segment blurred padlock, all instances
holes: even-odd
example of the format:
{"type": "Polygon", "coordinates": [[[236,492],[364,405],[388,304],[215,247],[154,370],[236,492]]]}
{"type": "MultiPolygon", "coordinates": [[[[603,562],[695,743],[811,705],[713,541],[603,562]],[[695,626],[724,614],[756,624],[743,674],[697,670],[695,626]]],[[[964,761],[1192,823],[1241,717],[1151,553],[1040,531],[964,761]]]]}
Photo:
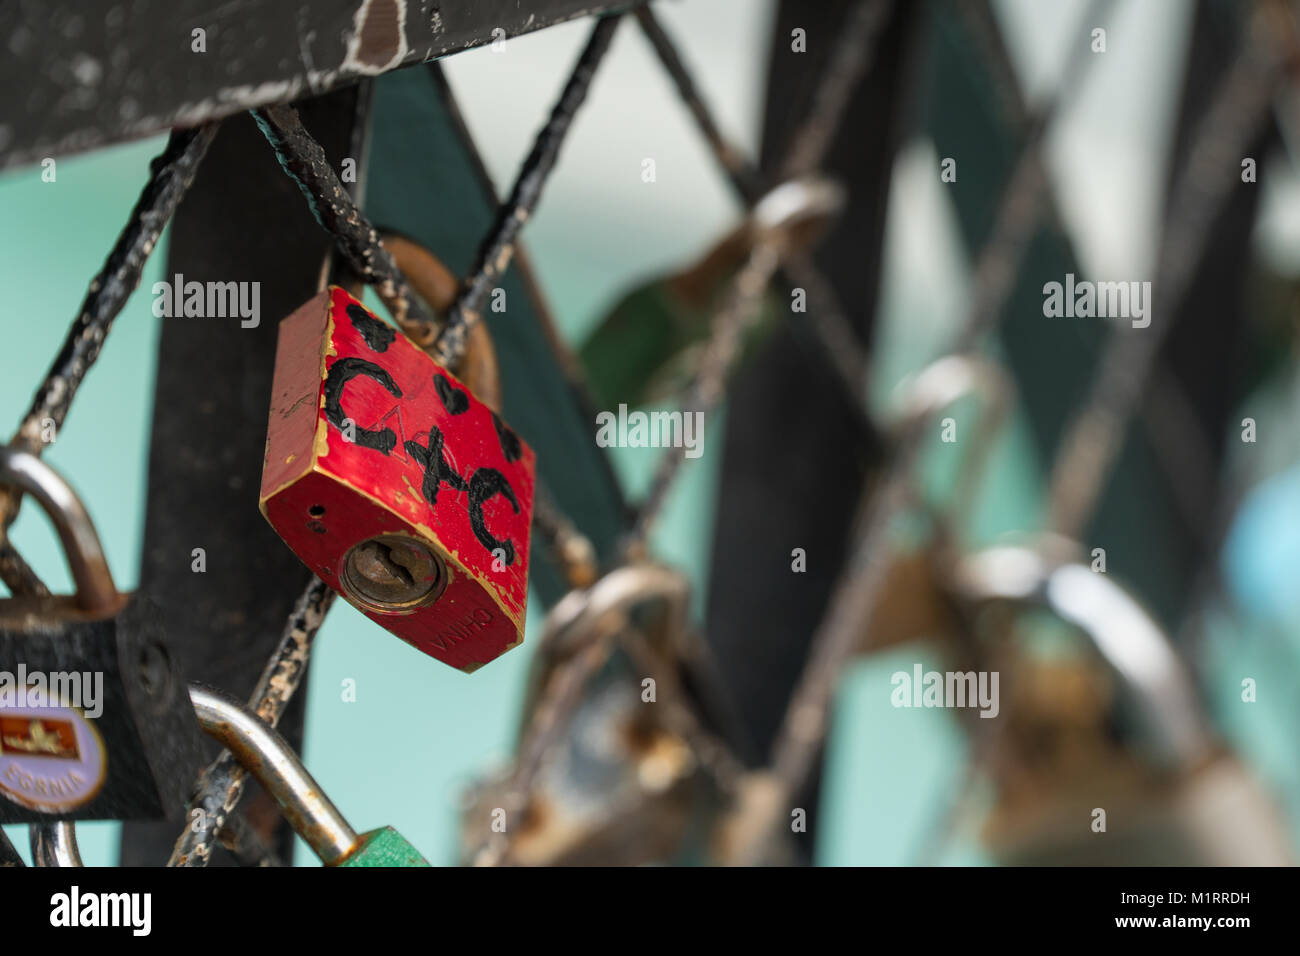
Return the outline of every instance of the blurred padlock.
{"type": "Polygon", "coordinates": [[[261,510],[278,533],[313,572],[370,618],[425,653],[469,672],[520,643],[523,637],[534,482],[534,454],[516,433],[455,377],[340,287],[329,287],[281,322],[261,494],[261,510]]]}
{"type": "Polygon", "coordinates": [[[945,570],[964,535],[964,526],[969,524],[994,441],[1007,418],[1015,388],[1002,366],[975,356],[945,356],[904,380],[896,390],[895,411],[887,432],[896,436],[935,424],[941,412],[968,398],[978,402],[978,410],[961,443],[940,445],[945,449],[955,449],[954,461],[948,468],[953,483],[941,500],[927,500],[923,492],[917,492],[913,504],[914,516],[921,519],[919,533],[914,538],[896,542],[889,554],[886,577],[861,636],[861,650],[865,653],[913,640],[956,636],[963,626],[946,590],[945,570]]]}
{"type": "Polygon", "coordinates": [[[993,765],[999,796],[984,828],[984,838],[1001,861],[1014,864],[1285,865],[1292,861],[1288,831],[1272,798],[1212,732],[1189,674],[1167,636],[1146,610],[1109,576],[1075,560],[1070,543],[1048,538],[1032,546],[998,546],[964,558],[953,569],[955,592],[975,610],[1006,620],[1028,608],[1041,608],[1083,636],[1094,655],[1090,660],[1017,663],[1013,681],[1020,683],[998,719],[1006,721],[1004,755],[993,765]],[[1104,811],[1104,831],[1096,829],[1100,811],[1104,811]]]}
{"type": "MultiPolygon", "coordinates": [[[[707,812],[715,790],[688,739],[668,720],[670,688],[659,686],[656,699],[646,701],[646,659],[614,652],[585,683],[562,731],[544,757],[516,821],[507,821],[504,832],[497,834],[489,826],[494,810],[511,805],[513,773],[485,783],[471,793],[463,819],[462,838],[466,859],[529,865],[630,865],[673,861],[692,822],[707,812]]],[[[608,641],[635,642],[658,665],[669,667],[686,639],[689,585],[681,573],[644,562],[614,569],[588,589],[569,592],[548,616],[524,710],[520,760],[529,760],[533,722],[563,694],[574,660],[608,641]]]]}

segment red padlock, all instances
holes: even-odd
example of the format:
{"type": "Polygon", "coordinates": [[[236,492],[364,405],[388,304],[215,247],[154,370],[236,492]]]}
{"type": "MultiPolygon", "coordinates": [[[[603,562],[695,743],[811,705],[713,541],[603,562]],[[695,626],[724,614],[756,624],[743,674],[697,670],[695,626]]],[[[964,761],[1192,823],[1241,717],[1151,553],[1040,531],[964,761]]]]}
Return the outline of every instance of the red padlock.
{"type": "Polygon", "coordinates": [[[342,289],[330,286],[281,322],[260,499],[263,514],[294,552],[332,588],[377,623],[429,655],[468,673],[522,642],[527,594],[527,569],[534,488],[534,453],[502,420],[444,368],[342,289]]]}

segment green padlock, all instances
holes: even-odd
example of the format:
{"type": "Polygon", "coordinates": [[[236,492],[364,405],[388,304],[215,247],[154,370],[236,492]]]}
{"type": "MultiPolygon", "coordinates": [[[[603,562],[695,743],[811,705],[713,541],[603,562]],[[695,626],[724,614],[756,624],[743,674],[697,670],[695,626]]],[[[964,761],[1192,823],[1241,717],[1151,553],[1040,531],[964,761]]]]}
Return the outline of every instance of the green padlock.
{"type": "Polygon", "coordinates": [[[231,751],[234,757],[275,798],[292,826],[327,867],[429,867],[427,860],[393,828],[385,827],[359,834],[347,822],[284,739],[246,706],[218,691],[199,685],[190,685],[190,694],[201,729],[231,751]]]}

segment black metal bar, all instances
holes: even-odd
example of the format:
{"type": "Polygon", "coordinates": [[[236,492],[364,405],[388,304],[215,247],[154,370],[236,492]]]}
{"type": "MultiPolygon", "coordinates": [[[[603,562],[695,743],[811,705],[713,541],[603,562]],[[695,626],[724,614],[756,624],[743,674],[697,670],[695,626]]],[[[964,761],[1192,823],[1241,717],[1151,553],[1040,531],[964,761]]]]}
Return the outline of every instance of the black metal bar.
{"type": "Polygon", "coordinates": [[[859,0],[844,18],[807,113],[797,129],[790,137],[778,176],[784,179],[806,174],[819,168],[840,128],[845,112],[873,59],[877,36],[888,18],[892,0],[859,0]]]}
{"type": "Polygon", "coordinates": [[[47,0],[23,4],[21,19],[8,3],[4,9],[5,56],[0,58],[0,105],[0,168],[193,125],[263,106],[321,94],[378,74],[572,19],[628,6],[628,0],[252,0],[218,4],[197,0],[134,0],[129,4],[88,4],[83,0],[47,0]]]}
{"type": "MultiPolygon", "coordinates": [[[[881,439],[863,435],[861,381],[851,393],[828,374],[822,356],[801,347],[802,323],[788,323],[779,329],[731,385],[713,539],[705,633],[749,738],[766,757],[807,651],[811,628],[825,608],[851,536],[846,521],[852,516],[862,485],[882,457],[881,439]],[[791,574],[790,554],[797,547],[806,551],[807,572],[791,574]]],[[[921,12],[914,4],[897,4],[879,42],[879,54],[851,104],[841,136],[831,147],[822,170],[841,179],[849,194],[845,210],[813,257],[847,311],[844,323],[860,354],[871,337],[891,170],[904,123],[900,95],[913,64],[921,12]]],[[[763,169],[776,170],[819,82],[819,60],[812,54],[790,50],[791,29],[802,28],[817,55],[831,48],[851,4],[845,0],[811,6],[787,0],[779,4],[773,28],[763,136],[763,169]]]]}
{"type": "MultiPolygon", "coordinates": [[[[928,420],[914,419],[895,443],[891,464],[878,486],[862,492],[859,508],[845,509],[845,514],[865,514],[827,608],[811,640],[806,664],[795,686],[772,746],[773,777],[781,799],[770,804],[778,812],[806,786],[817,764],[826,733],[833,690],[845,660],[861,643],[863,628],[884,584],[890,556],[890,534],[895,518],[909,500],[928,420]]],[[[1059,109],[1077,89],[1087,59],[1076,52],[1067,65],[1064,83],[1034,119],[1010,180],[1000,198],[992,237],[982,248],[975,267],[971,305],[954,338],[953,354],[971,351],[1004,315],[1003,303],[1013,284],[1025,243],[1019,239],[1032,224],[1047,181],[1036,158],[1045,132],[1059,109]]],[[[770,811],[755,818],[734,862],[753,863],[764,859],[776,832],[776,813],[770,811]]],[[[1092,0],[1075,39],[1075,49],[1087,49],[1085,34],[1111,0],[1092,0]]]]}

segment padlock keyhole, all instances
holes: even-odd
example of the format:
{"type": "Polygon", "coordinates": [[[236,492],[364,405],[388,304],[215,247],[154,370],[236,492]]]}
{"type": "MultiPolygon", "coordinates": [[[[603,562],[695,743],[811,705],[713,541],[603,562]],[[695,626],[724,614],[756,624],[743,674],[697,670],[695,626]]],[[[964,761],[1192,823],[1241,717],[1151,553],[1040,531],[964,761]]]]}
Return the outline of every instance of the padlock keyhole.
{"type": "Polygon", "coordinates": [[[356,544],[345,557],[341,580],[349,596],[364,606],[379,611],[406,609],[436,598],[442,582],[442,564],[425,544],[414,539],[396,535],[384,535],[356,544]]]}
{"type": "Polygon", "coordinates": [[[149,642],[140,648],[137,662],[138,668],[137,672],[140,685],[146,694],[152,698],[159,698],[168,694],[170,688],[171,672],[170,658],[165,648],[156,642],[149,642]]]}
{"type": "Polygon", "coordinates": [[[379,541],[371,541],[363,545],[357,559],[358,565],[368,578],[382,585],[385,578],[392,579],[392,588],[399,590],[414,588],[413,568],[409,565],[414,563],[407,549],[396,549],[379,541]]]}

